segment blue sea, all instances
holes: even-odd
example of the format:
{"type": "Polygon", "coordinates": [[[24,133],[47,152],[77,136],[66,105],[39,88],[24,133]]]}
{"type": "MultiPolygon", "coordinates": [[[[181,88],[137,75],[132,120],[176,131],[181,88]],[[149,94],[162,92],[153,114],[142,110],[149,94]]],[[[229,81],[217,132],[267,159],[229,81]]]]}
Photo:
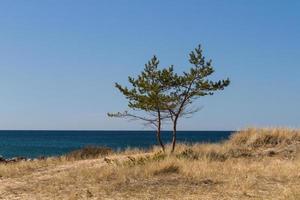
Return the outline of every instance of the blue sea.
{"type": "MultiPolygon", "coordinates": [[[[42,156],[56,156],[65,154],[73,150],[81,148],[85,146],[91,145],[111,147],[115,150],[121,150],[130,147],[148,148],[157,143],[155,133],[154,131],[0,131],[0,155],[6,158],[21,156],[30,158],[34,158],[42,156]]],[[[178,131],[177,141],[190,143],[199,142],[218,142],[227,139],[233,131],[178,131]]],[[[171,139],[171,132],[167,131],[162,132],[162,137],[165,143],[170,143],[171,139]]]]}

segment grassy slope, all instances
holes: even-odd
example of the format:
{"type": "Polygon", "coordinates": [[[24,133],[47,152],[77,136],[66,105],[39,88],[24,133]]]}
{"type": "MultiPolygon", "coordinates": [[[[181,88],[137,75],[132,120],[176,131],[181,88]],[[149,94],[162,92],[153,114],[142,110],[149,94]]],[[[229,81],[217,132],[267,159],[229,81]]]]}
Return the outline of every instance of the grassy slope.
{"type": "Polygon", "coordinates": [[[138,199],[296,199],[300,199],[300,131],[285,129],[248,129],[233,135],[231,139],[221,144],[198,144],[192,145],[179,144],[175,155],[166,155],[159,152],[158,147],[146,153],[140,150],[131,150],[94,159],[79,160],[68,157],[56,158],[31,162],[22,162],[8,165],[0,164],[0,199],[138,199]]]}

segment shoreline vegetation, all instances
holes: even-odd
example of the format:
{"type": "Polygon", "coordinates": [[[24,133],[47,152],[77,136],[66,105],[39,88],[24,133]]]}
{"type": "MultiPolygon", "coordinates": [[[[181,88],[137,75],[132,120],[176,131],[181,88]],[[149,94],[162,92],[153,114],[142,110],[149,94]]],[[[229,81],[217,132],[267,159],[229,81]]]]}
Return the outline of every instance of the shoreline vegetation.
{"type": "Polygon", "coordinates": [[[300,199],[300,130],[295,130],[282,128],[266,129],[249,128],[235,133],[227,140],[220,143],[190,144],[178,144],[174,153],[169,153],[172,148],[172,144],[166,145],[166,151],[162,152],[158,145],[148,150],[138,149],[128,149],[121,152],[114,152],[110,148],[88,147],[75,151],[63,156],[38,159],[27,161],[25,159],[12,162],[0,162],[0,199],[108,199],[296,199],[300,199]]]}

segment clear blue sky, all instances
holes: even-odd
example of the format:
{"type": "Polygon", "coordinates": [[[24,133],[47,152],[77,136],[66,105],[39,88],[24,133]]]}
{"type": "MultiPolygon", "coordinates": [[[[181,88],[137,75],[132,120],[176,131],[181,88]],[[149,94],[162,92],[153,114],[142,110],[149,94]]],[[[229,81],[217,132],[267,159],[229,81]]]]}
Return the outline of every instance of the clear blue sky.
{"type": "Polygon", "coordinates": [[[230,87],[217,95],[203,98],[196,104],[205,107],[192,118],[180,121],[180,129],[189,130],[229,130],[252,126],[286,126],[294,128],[300,128],[300,1],[248,0],[215,1],[187,0],[146,1],[134,0],[104,1],[88,0],[84,1],[66,0],[38,0],[18,1],[2,0],[0,7],[0,129],[144,129],[142,125],[118,119],[110,119],[106,117],[106,112],[126,110],[127,103],[114,87],[114,81],[125,83],[128,75],[135,75],[142,70],[146,61],[155,53],[160,59],[162,66],[173,64],[178,72],[188,69],[187,54],[201,42],[207,58],[212,58],[216,71],[215,78],[230,77],[232,82],[230,87]]]}

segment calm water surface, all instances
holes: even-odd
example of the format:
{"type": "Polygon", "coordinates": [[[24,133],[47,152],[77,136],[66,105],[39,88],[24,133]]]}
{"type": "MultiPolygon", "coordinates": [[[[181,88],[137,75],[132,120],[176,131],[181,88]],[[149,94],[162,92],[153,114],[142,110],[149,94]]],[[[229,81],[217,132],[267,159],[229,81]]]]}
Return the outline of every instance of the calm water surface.
{"type": "MultiPolygon", "coordinates": [[[[33,158],[41,156],[54,156],[61,155],[76,149],[89,145],[105,146],[110,147],[116,150],[120,150],[129,147],[147,148],[155,144],[156,144],[155,132],[151,131],[0,131],[0,155],[6,158],[9,158],[17,156],[21,156],[33,158]]],[[[233,131],[178,131],[178,141],[185,142],[218,142],[228,138],[233,131]]],[[[171,142],[171,132],[165,131],[161,134],[164,142],[171,142]]]]}

